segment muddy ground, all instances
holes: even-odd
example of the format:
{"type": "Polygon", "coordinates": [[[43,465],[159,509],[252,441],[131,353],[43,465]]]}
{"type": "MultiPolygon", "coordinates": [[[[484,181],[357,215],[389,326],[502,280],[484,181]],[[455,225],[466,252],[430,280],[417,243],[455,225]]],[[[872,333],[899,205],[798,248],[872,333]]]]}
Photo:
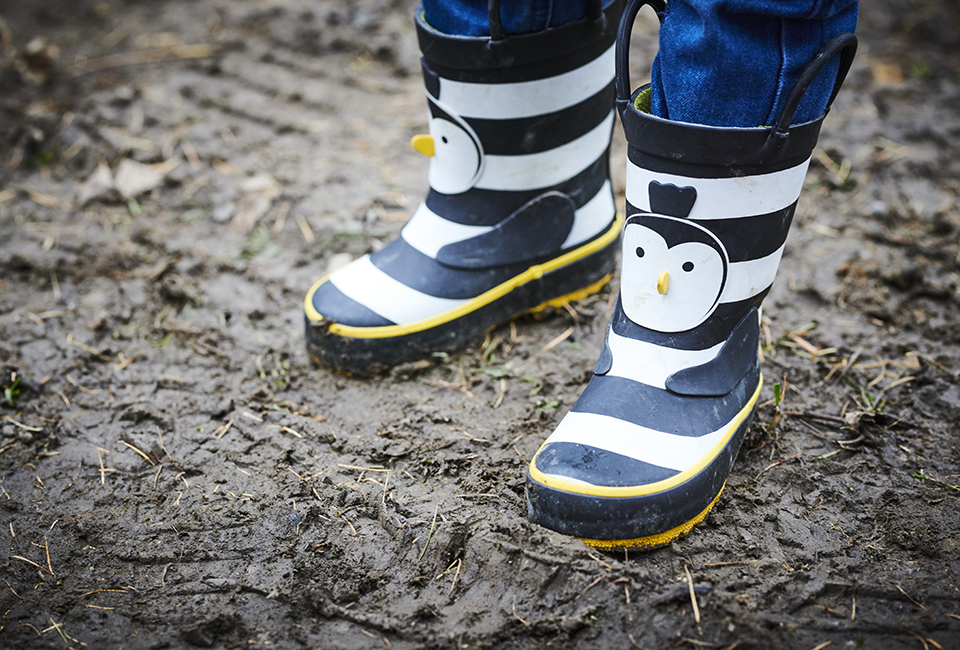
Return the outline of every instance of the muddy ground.
{"type": "MultiPolygon", "coordinates": [[[[776,287],[765,306],[763,403],[719,506],[693,534],[653,553],[607,556],[526,521],[522,486],[527,461],[581,390],[598,351],[615,287],[548,318],[501,327],[463,353],[443,355],[375,379],[352,379],[312,367],[303,348],[301,297],[319,275],[392,239],[424,193],[426,164],[407,143],[427,125],[409,0],[0,1],[0,41],[0,432],[0,648],[320,647],[325,648],[960,648],[960,326],[956,317],[960,295],[960,12],[952,0],[878,0],[863,7],[860,55],[823,133],[776,287]],[[773,383],[787,386],[777,414],[773,383]]],[[[654,54],[653,23],[646,17],[635,33],[634,78],[641,79],[654,54]]],[[[613,168],[622,206],[623,147],[618,126],[613,168]]]]}

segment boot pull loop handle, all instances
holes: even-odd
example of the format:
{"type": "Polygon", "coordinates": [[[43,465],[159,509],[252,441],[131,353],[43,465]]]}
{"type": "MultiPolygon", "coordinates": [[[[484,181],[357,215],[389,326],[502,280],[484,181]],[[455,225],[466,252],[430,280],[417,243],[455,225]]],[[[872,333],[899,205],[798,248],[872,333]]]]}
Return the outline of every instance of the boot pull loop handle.
{"type": "MultiPolygon", "coordinates": [[[[498,41],[506,39],[507,35],[503,26],[501,11],[500,9],[501,5],[501,0],[489,0],[488,5],[488,17],[491,39],[493,41],[498,41]]],[[[586,18],[592,22],[601,18],[603,13],[603,0],[591,0],[587,10],[586,18]]]]}
{"type": "Polygon", "coordinates": [[[502,23],[500,8],[501,3],[500,0],[489,0],[488,5],[488,17],[490,30],[491,40],[496,41],[504,40],[506,36],[502,23]]]}
{"type": "Polygon", "coordinates": [[[623,14],[619,25],[616,43],[616,82],[617,102],[621,110],[629,103],[632,90],[629,74],[629,54],[631,34],[636,17],[642,7],[648,5],[656,12],[661,24],[666,7],[664,0],[629,0],[623,14]]]}
{"type": "Polygon", "coordinates": [[[835,83],[824,112],[828,112],[840,89],[851,67],[857,48],[857,38],[851,33],[841,33],[826,43],[804,69],[788,95],[776,125],[775,132],[781,137],[786,135],[793,120],[794,115],[807,90],[828,62],[839,53],[840,57],[840,63],[835,83]]]}

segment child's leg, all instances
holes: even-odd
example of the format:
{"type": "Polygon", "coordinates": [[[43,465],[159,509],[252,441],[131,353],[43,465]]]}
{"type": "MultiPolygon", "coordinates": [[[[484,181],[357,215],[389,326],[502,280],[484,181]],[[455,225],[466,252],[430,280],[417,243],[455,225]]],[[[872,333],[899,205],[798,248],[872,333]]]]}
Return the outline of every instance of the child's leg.
{"type": "MultiPolygon", "coordinates": [[[[501,4],[500,11],[504,29],[507,34],[528,34],[560,26],[583,18],[588,14],[588,0],[533,0],[528,2],[506,1],[501,4]]],[[[469,36],[490,36],[490,30],[488,16],[489,0],[424,0],[422,4],[426,22],[439,31],[447,34],[469,36]]]]}
{"type": "MultiPolygon", "coordinates": [[[[651,112],[655,115],[676,121],[727,127],[770,126],[782,108],[784,100],[803,68],[824,44],[839,33],[855,31],[858,11],[858,0],[669,0],[660,33],[660,46],[651,74],[652,83],[651,112]]],[[[837,61],[832,61],[809,89],[794,118],[799,123],[818,118],[826,106],[837,70],[837,61]]]]}

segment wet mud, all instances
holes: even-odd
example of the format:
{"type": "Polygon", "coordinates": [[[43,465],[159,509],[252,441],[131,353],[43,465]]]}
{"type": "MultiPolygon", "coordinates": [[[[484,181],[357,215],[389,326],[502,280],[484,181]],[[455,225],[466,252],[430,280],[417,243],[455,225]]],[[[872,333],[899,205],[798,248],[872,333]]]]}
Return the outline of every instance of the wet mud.
{"type": "MultiPolygon", "coordinates": [[[[409,2],[270,0],[0,2],[0,421],[0,648],[318,647],[323,648],[960,648],[960,323],[960,149],[960,12],[952,2],[877,0],[862,9],[860,54],[823,132],[775,287],[764,308],[762,403],[720,502],[704,524],[666,548],[642,554],[605,555],[526,521],[523,489],[525,465],[585,384],[600,346],[616,285],[565,310],[499,327],[461,353],[441,355],[365,380],[313,368],[303,347],[301,300],[317,277],[395,237],[426,189],[426,164],[407,144],[427,123],[409,2]]],[[[646,17],[635,31],[634,79],[642,79],[654,55],[654,24],[646,17]]],[[[624,146],[617,126],[613,169],[622,207],[624,146]]]]}

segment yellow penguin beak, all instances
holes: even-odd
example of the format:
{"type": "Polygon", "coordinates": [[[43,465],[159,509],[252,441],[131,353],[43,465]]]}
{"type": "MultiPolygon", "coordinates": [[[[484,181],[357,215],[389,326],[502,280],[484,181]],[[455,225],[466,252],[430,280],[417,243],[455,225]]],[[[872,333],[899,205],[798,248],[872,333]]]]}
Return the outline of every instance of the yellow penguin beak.
{"type": "Polygon", "coordinates": [[[432,136],[424,134],[417,134],[411,140],[411,145],[416,151],[428,157],[433,157],[435,154],[435,146],[432,136]]]}
{"type": "Polygon", "coordinates": [[[664,271],[659,274],[657,281],[657,289],[659,294],[663,295],[667,294],[669,283],[669,276],[668,272],[664,271]]]}

